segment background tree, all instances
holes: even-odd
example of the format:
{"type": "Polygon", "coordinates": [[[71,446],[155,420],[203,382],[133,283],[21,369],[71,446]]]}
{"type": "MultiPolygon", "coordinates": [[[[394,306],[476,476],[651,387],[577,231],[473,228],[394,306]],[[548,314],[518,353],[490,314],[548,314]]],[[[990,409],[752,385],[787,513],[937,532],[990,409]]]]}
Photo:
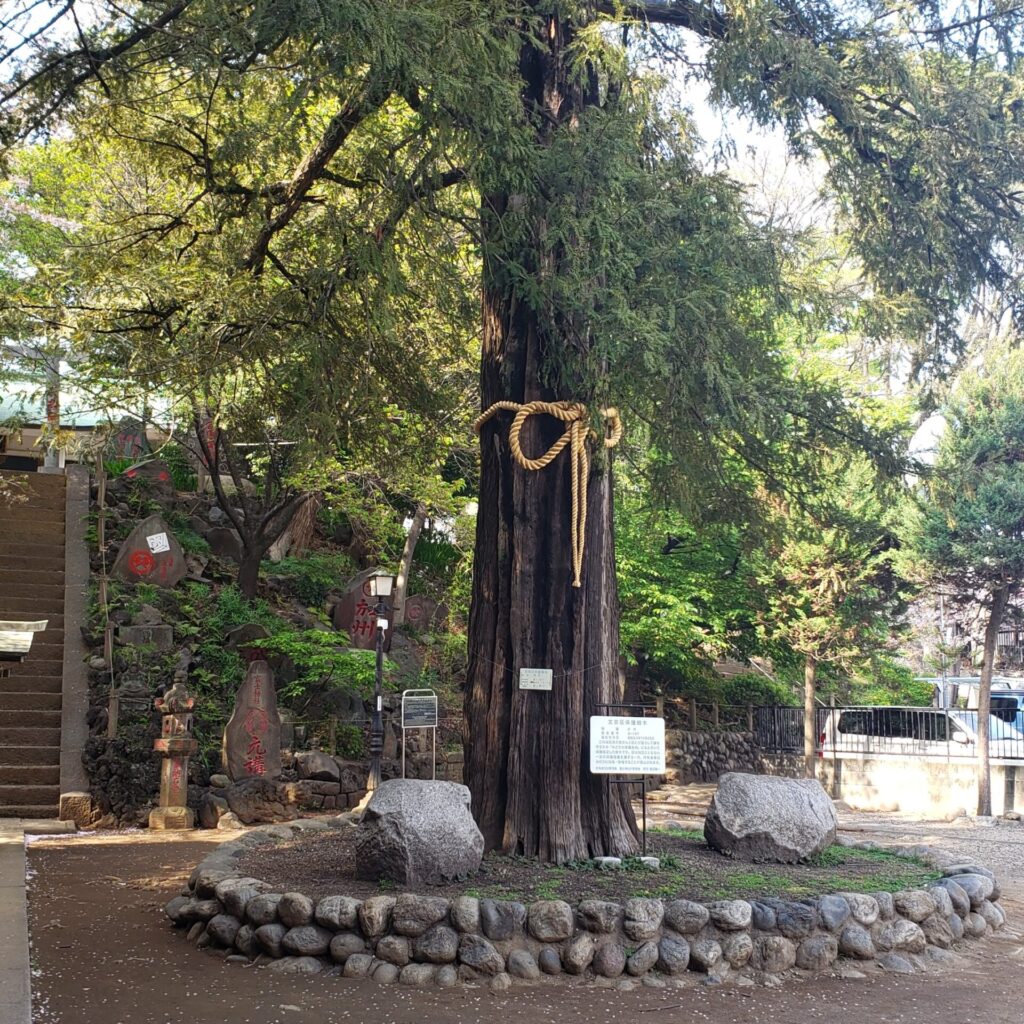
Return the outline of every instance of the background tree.
{"type": "Polygon", "coordinates": [[[810,508],[776,503],[777,540],[763,551],[759,582],[763,588],[767,606],[762,623],[767,636],[784,642],[804,659],[804,750],[806,775],[814,778],[817,743],[817,686],[819,667],[829,665],[850,669],[866,660],[876,651],[891,648],[903,601],[902,582],[893,567],[895,539],[885,513],[893,490],[879,483],[875,470],[862,459],[849,464],[834,462],[831,485],[810,508]]]}
{"type": "Polygon", "coordinates": [[[918,490],[919,507],[908,535],[927,583],[946,587],[961,603],[980,602],[986,613],[978,708],[978,814],[991,814],[991,790],[988,753],[991,684],[997,651],[998,633],[1010,598],[1018,592],[1024,579],[1024,354],[1014,338],[985,348],[975,364],[958,377],[943,411],[946,423],[933,472],[918,490]]]}

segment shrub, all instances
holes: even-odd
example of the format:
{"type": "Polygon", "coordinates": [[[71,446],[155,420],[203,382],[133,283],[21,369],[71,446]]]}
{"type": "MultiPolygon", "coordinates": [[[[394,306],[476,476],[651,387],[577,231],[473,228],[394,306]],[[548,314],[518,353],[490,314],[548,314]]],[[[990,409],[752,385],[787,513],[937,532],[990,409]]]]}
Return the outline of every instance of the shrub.
{"type": "Polygon", "coordinates": [[[849,686],[848,701],[855,704],[864,704],[926,706],[931,704],[933,693],[933,683],[917,680],[911,670],[886,658],[878,658],[870,667],[857,675],[849,686]]]}
{"type": "Polygon", "coordinates": [[[312,629],[299,631],[284,631],[265,639],[254,641],[253,646],[261,648],[269,653],[282,655],[292,659],[298,674],[296,680],[281,688],[280,695],[291,700],[303,696],[315,687],[328,687],[340,689],[365,698],[372,694],[374,688],[376,655],[374,651],[350,649],[343,645],[347,642],[346,634],[312,629]]]}
{"type": "Polygon", "coordinates": [[[735,705],[791,705],[795,703],[795,696],[790,687],[785,684],[756,672],[750,672],[737,675],[723,680],[720,690],[723,703],[735,705]]]}
{"type": "Polygon", "coordinates": [[[285,558],[272,569],[274,574],[284,577],[288,587],[297,598],[308,606],[319,606],[323,604],[329,592],[338,589],[354,574],[355,568],[351,558],[344,553],[316,552],[300,558],[285,558]]]}

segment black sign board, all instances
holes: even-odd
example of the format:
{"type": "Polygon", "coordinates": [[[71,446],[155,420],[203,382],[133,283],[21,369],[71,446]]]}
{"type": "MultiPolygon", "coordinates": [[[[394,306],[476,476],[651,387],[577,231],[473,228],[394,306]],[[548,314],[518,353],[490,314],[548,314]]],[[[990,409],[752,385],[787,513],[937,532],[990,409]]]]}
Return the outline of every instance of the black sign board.
{"type": "Polygon", "coordinates": [[[402,705],[402,725],[403,729],[422,728],[436,728],[438,717],[437,695],[431,691],[407,691],[403,694],[402,705]]]}

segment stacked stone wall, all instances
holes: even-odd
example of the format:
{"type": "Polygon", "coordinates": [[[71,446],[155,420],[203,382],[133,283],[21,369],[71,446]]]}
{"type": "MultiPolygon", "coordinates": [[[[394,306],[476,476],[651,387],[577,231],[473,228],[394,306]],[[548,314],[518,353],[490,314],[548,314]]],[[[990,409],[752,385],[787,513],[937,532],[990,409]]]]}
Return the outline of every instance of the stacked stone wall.
{"type": "Polygon", "coordinates": [[[770,752],[762,750],[753,733],[742,731],[697,731],[669,730],[666,734],[666,754],[667,776],[670,781],[682,783],[715,782],[725,773],[733,771],[794,777],[803,777],[803,759],[801,755],[770,752]]]}

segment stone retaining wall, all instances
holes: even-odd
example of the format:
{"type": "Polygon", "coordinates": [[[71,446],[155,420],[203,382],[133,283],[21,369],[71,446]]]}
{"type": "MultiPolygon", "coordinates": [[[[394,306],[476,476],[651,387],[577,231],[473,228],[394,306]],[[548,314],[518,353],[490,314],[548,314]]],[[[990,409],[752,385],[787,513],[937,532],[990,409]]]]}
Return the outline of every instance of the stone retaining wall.
{"type": "Polygon", "coordinates": [[[802,777],[804,769],[802,756],[770,753],[762,750],[752,732],[696,732],[670,729],[666,734],[666,763],[670,780],[678,783],[716,782],[723,773],[735,771],[747,773],[802,777]]]}
{"type": "MultiPolygon", "coordinates": [[[[872,894],[843,893],[803,900],[725,900],[704,904],[681,899],[584,900],[574,907],[560,900],[540,900],[530,904],[465,897],[450,899],[417,894],[379,895],[361,900],[340,893],[315,901],[300,893],[277,893],[259,879],[241,876],[235,861],[255,845],[283,841],[302,830],[354,827],[347,822],[302,821],[261,827],[221,846],[194,869],[186,892],[167,903],[166,914],[198,947],[219,947],[230,960],[268,959],[273,970],[316,974],[330,967],[347,977],[371,977],[378,982],[449,987],[460,981],[506,988],[516,979],[532,981],[544,974],[610,979],[634,978],[671,979],[691,970],[720,979],[735,970],[760,981],[793,968],[821,972],[842,956],[908,972],[920,954],[941,959],[941,951],[967,938],[979,938],[1004,924],[998,882],[984,866],[957,864],[953,855],[927,847],[882,847],[918,857],[943,872],[944,877],[921,890],[872,894]]],[[[865,842],[848,845],[876,849],[880,844],[865,842]]]]}

